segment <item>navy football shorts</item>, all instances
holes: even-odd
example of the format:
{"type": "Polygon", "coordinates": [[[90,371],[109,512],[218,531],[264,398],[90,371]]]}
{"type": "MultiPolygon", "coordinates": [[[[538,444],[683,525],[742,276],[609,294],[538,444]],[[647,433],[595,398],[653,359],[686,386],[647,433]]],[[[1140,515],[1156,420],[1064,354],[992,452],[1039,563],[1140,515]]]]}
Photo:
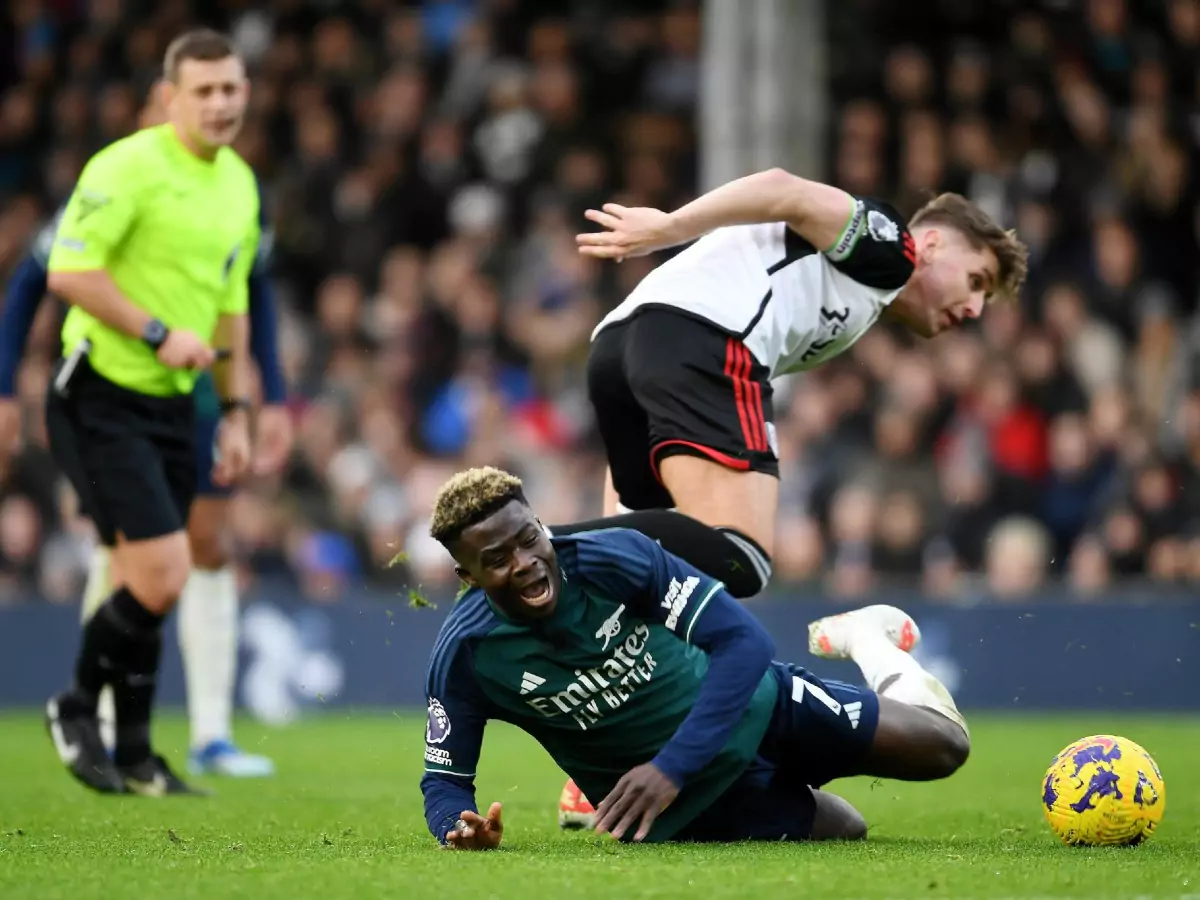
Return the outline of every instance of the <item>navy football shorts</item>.
{"type": "Polygon", "coordinates": [[[776,710],[760,748],[760,754],[789,776],[813,787],[819,787],[835,779],[861,774],[863,760],[872,743],[878,722],[879,704],[877,695],[868,689],[835,680],[822,680],[798,665],[776,662],[773,669],[780,682],[780,692],[776,710]]]}
{"type": "Polygon", "coordinates": [[[674,836],[674,842],[713,842],[806,840],[811,835],[815,813],[815,801],[810,787],[790,779],[774,765],[759,757],[713,804],[674,836]]]}
{"type": "Polygon", "coordinates": [[[781,685],[777,705],[755,762],[716,802],[675,836],[676,841],[806,840],[811,834],[816,809],[812,791],[838,778],[861,774],[863,759],[872,743],[880,712],[876,693],[844,682],[819,679],[798,665],[774,663],[774,672],[781,685]]]}

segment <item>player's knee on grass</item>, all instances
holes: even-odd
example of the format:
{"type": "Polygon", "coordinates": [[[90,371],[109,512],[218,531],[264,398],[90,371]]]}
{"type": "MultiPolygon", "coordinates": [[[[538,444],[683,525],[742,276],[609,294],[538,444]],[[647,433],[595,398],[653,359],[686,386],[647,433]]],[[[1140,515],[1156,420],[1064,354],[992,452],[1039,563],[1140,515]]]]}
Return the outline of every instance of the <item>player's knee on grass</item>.
{"type": "Polygon", "coordinates": [[[861,840],[867,836],[867,824],[861,814],[846,800],[836,795],[819,790],[813,790],[815,809],[811,838],[815,841],[836,840],[861,840]]]}
{"type": "Polygon", "coordinates": [[[970,739],[959,725],[936,711],[903,703],[881,696],[879,700],[879,720],[867,761],[867,770],[864,774],[907,780],[934,780],[949,777],[965,763],[970,753],[970,739]]]}

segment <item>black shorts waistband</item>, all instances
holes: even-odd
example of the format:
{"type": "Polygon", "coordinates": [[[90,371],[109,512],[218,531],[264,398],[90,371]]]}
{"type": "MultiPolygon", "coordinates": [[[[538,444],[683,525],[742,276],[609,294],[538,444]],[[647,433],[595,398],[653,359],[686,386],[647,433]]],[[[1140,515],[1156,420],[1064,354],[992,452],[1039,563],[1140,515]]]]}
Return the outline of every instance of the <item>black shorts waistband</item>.
{"type": "Polygon", "coordinates": [[[629,324],[643,317],[667,317],[673,319],[681,319],[709,330],[723,337],[733,337],[741,340],[741,334],[725,327],[698,313],[672,304],[649,302],[638,306],[626,316],[607,323],[596,331],[595,337],[620,326],[629,324]]]}
{"type": "MultiPolygon", "coordinates": [[[[92,397],[102,397],[105,401],[145,411],[149,415],[173,418],[191,414],[194,406],[194,400],[191,394],[161,395],[143,393],[118,384],[95,370],[86,356],[82,356],[69,380],[67,388],[71,396],[78,396],[81,391],[92,397]]],[[[59,360],[56,372],[66,362],[65,358],[59,360]]]]}

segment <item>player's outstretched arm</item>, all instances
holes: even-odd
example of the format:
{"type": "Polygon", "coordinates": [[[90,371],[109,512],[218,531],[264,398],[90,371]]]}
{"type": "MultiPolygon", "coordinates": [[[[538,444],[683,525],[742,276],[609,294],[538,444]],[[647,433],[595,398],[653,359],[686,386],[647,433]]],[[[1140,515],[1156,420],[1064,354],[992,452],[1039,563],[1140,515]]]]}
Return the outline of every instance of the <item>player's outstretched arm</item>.
{"type": "Polygon", "coordinates": [[[443,627],[430,659],[425,685],[428,702],[424,773],[420,783],[429,830],[442,846],[448,846],[452,832],[461,849],[489,849],[488,842],[499,843],[501,828],[498,804],[494,804],[487,818],[495,811],[495,822],[486,828],[472,817],[477,816],[474,780],[488,714],[487,704],[475,679],[472,655],[459,639],[460,625],[452,616],[443,627]],[[464,837],[463,822],[472,828],[472,835],[464,837]]]}
{"type": "Polygon", "coordinates": [[[587,210],[585,217],[604,227],[606,231],[577,235],[577,243],[581,253],[595,258],[616,259],[639,256],[694,240],[720,227],[770,222],[784,222],[817,248],[824,251],[834,248],[854,211],[854,199],[841,189],[798,177],[780,168],[774,168],[728,182],[670,213],[655,209],[605,204],[601,210],[587,210]]]}

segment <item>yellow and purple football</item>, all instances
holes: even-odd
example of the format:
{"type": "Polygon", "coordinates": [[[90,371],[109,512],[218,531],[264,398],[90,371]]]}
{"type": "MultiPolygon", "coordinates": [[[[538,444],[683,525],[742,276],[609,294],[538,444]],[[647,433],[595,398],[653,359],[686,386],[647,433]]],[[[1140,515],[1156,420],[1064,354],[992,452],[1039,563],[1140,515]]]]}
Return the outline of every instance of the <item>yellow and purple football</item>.
{"type": "Polygon", "coordinates": [[[1111,735],[1093,735],[1072,743],[1055,756],[1044,777],[1042,800],[1044,814],[1052,829],[1065,844],[1085,846],[1133,846],[1149,838],[1162,820],[1165,803],[1165,786],[1158,766],[1144,748],[1129,739],[1111,735]]]}

